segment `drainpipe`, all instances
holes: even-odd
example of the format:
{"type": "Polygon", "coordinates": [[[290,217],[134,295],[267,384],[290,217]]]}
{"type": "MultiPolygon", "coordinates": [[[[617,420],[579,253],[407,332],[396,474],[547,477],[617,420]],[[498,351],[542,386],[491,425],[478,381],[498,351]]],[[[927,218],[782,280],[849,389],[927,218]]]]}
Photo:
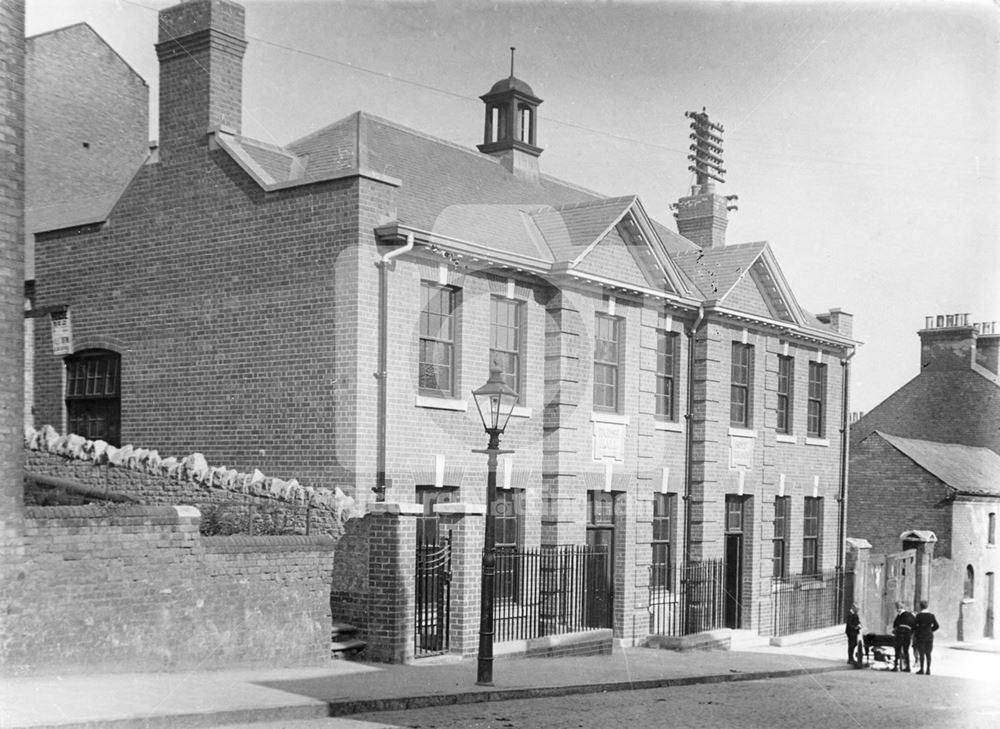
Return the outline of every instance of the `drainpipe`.
{"type": "Polygon", "coordinates": [[[695,338],[698,329],[704,318],[705,313],[703,305],[699,305],[698,314],[693,325],[685,330],[688,341],[687,411],[686,416],[685,459],[685,487],[684,499],[685,505],[684,528],[684,541],[685,569],[690,563],[692,465],[693,435],[694,380],[695,338]]]}
{"type": "Polygon", "coordinates": [[[848,355],[840,361],[842,368],[842,402],[841,437],[841,455],[839,489],[840,512],[839,517],[839,533],[837,570],[843,572],[846,531],[846,514],[848,499],[849,442],[850,428],[848,408],[849,404],[849,389],[850,361],[856,353],[856,349],[852,348],[848,355]]]}
{"type": "Polygon", "coordinates": [[[387,398],[387,387],[388,303],[387,280],[388,268],[392,259],[414,249],[414,237],[412,233],[407,233],[406,244],[383,255],[376,264],[379,269],[378,370],[375,375],[378,382],[377,433],[377,461],[376,484],[372,489],[376,496],[376,502],[385,502],[386,482],[387,398]]]}

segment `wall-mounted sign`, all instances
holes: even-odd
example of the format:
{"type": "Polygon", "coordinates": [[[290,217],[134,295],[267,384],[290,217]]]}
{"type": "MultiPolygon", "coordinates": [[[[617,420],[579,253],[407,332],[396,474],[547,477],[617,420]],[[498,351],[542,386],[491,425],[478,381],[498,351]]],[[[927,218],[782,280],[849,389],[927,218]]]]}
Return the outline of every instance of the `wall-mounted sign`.
{"type": "Polygon", "coordinates": [[[593,422],[593,457],[595,461],[604,461],[611,460],[617,462],[624,462],[626,426],[619,423],[593,422]]]}
{"type": "Polygon", "coordinates": [[[52,338],[53,354],[57,356],[62,356],[72,354],[73,350],[72,329],[69,309],[59,312],[52,312],[51,316],[52,326],[52,338]]]}
{"type": "Polygon", "coordinates": [[[746,437],[734,436],[730,436],[730,469],[753,469],[753,464],[755,439],[746,437]]]}

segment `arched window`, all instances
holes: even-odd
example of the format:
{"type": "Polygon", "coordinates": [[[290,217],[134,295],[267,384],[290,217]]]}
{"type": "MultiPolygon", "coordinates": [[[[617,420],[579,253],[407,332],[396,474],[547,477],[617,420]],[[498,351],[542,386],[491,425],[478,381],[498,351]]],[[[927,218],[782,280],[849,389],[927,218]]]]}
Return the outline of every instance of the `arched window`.
{"type": "Polygon", "coordinates": [[[92,440],[101,439],[115,446],[120,446],[120,354],[106,350],[92,349],[77,353],[66,358],[66,403],[68,431],[92,440]]]}
{"type": "Polygon", "coordinates": [[[972,565],[967,565],[964,586],[964,599],[974,599],[974,570],[972,565]]]}

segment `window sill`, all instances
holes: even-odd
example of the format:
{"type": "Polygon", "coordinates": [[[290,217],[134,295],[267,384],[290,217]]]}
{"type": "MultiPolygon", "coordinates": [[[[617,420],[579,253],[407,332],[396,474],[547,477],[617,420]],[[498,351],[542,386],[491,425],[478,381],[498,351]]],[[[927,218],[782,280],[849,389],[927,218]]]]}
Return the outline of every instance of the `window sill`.
{"type": "Polygon", "coordinates": [[[829,447],[830,443],[828,439],[822,438],[818,438],[806,437],[805,442],[806,446],[810,446],[829,447]]]}
{"type": "Polygon", "coordinates": [[[661,431],[665,431],[682,433],[684,429],[682,424],[680,422],[656,420],[654,424],[655,429],[661,431]]]}
{"type": "Polygon", "coordinates": [[[611,412],[607,412],[593,411],[590,420],[594,422],[618,424],[627,426],[629,423],[629,417],[623,415],[611,412]]]}
{"type": "Polygon", "coordinates": [[[731,426],[730,427],[728,433],[731,436],[747,438],[757,438],[757,431],[752,429],[747,429],[731,426]]]}
{"type": "Polygon", "coordinates": [[[515,406],[512,410],[510,417],[517,418],[531,418],[533,411],[531,407],[515,406]]]}
{"type": "Polygon", "coordinates": [[[797,440],[796,436],[788,434],[778,433],[780,434],[776,434],[776,441],[780,443],[785,443],[796,444],[797,440]]]}
{"type": "Polygon", "coordinates": [[[468,402],[465,400],[432,396],[421,395],[417,395],[415,402],[416,407],[464,412],[468,410],[468,402]]]}

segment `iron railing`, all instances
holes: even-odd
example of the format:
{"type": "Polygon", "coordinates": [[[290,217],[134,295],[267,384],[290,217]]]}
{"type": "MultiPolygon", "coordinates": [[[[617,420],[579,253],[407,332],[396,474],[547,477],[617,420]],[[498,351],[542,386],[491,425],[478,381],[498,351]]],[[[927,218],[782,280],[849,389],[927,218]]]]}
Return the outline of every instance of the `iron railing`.
{"type": "Polygon", "coordinates": [[[654,635],[675,636],[692,634],[724,627],[725,609],[724,561],[719,559],[671,565],[667,564],[650,566],[649,597],[650,633],[654,635]]]}
{"type": "Polygon", "coordinates": [[[422,545],[417,546],[415,585],[415,656],[420,657],[447,652],[449,646],[450,614],[451,552],[451,539],[450,535],[438,544],[422,545]]]}
{"type": "Polygon", "coordinates": [[[835,569],[812,575],[799,575],[787,578],[771,578],[772,636],[783,636],[836,625],[844,620],[844,589],[845,585],[844,572],[835,569]]]}
{"type": "Polygon", "coordinates": [[[610,627],[612,598],[610,554],[606,548],[569,545],[542,547],[534,549],[507,549],[498,551],[496,564],[494,618],[495,641],[524,640],[543,636],[610,627]]]}

